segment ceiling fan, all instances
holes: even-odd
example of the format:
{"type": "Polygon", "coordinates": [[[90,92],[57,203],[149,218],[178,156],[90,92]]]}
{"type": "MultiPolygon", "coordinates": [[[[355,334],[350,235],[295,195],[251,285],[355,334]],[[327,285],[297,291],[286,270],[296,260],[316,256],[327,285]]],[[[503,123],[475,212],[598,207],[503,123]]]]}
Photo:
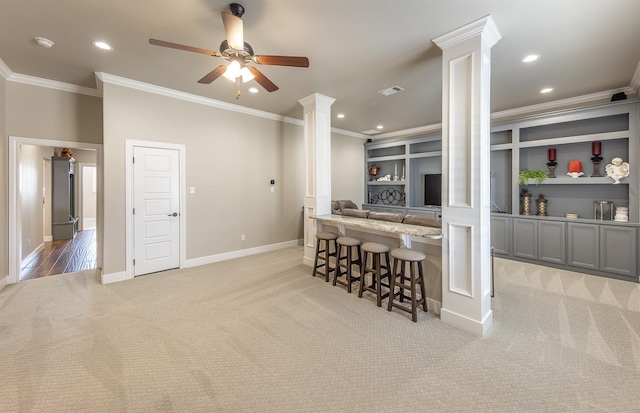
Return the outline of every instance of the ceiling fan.
{"type": "Polygon", "coordinates": [[[241,4],[231,3],[229,7],[230,12],[221,12],[226,38],[220,45],[220,52],[154,39],[149,39],[149,44],[224,58],[230,63],[224,64],[217,67],[200,79],[197,83],[209,84],[221,76],[236,82],[238,88],[236,99],[240,97],[239,85],[241,79],[244,83],[254,79],[268,92],[277,91],[278,87],[254,66],[249,66],[250,63],[268,65],[299,67],[309,67],[309,61],[307,57],[263,55],[255,55],[252,46],[243,40],[243,17],[245,10],[241,4]]]}

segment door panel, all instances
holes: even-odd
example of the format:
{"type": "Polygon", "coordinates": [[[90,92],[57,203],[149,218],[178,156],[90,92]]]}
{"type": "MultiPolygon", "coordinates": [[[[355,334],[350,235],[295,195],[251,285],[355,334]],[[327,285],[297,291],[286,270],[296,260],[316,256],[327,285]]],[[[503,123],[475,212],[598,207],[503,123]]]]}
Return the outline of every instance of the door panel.
{"type": "Polygon", "coordinates": [[[178,150],[141,147],[137,146],[134,149],[133,185],[134,191],[134,275],[140,275],[179,267],[180,236],[179,199],[179,155],[178,150]]]}

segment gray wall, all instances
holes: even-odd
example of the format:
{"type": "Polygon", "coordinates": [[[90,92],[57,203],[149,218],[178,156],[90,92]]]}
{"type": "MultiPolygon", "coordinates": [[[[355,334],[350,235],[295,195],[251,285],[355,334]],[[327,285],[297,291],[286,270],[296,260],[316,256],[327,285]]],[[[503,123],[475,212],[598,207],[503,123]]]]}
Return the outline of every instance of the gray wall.
{"type": "MultiPolygon", "coordinates": [[[[242,249],[301,239],[304,174],[304,147],[302,126],[228,111],[117,86],[105,84],[104,99],[6,81],[0,76],[0,127],[3,143],[0,147],[0,167],[3,172],[0,187],[0,278],[8,273],[7,136],[70,141],[69,147],[74,148],[73,142],[104,143],[104,158],[103,191],[104,218],[103,245],[103,273],[108,274],[125,270],[124,152],[126,139],[178,143],[186,145],[186,185],[196,187],[196,194],[187,196],[187,259],[199,258],[242,249]],[[270,179],[276,180],[275,193],[270,192],[270,179]],[[240,234],[246,234],[246,242],[240,242],[240,234]]],[[[332,186],[334,199],[351,199],[362,204],[363,161],[363,141],[359,138],[333,133],[332,138],[332,186]]],[[[80,152],[74,149],[74,157],[79,160],[80,152]]]]}
{"type": "MultiPolygon", "coordinates": [[[[0,278],[8,274],[8,136],[69,141],[72,148],[73,142],[102,143],[102,99],[83,95],[8,81],[0,75],[0,132],[2,132],[2,145],[0,145],[0,166],[3,173],[0,181],[0,235],[0,278]]],[[[23,243],[26,242],[23,227],[23,243]]],[[[32,248],[37,247],[32,239],[32,248]]]]}
{"type": "Polygon", "coordinates": [[[186,148],[186,187],[195,187],[197,193],[186,195],[186,259],[199,258],[237,250],[299,239],[303,198],[304,166],[302,127],[278,121],[256,117],[104,83],[103,93],[104,121],[104,199],[106,204],[104,219],[104,275],[125,270],[125,148],[127,139],[184,144],[186,148]],[[275,193],[270,192],[270,179],[276,180],[275,193]],[[240,234],[246,234],[246,242],[240,242],[240,234]]]}
{"type": "Polygon", "coordinates": [[[43,158],[51,156],[52,148],[30,145],[22,145],[20,153],[21,187],[20,186],[21,200],[20,211],[22,223],[22,253],[21,260],[23,260],[40,246],[44,241],[43,232],[44,226],[42,197],[43,179],[43,158]]]}
{"type": "Polygon", "coordinates": [[[363,186],[365,170],[364,161],[364,146],[365,140],[360,138],[333,133],[332,136],[331,159],[332,165],[331,178],[332,200],[338,200],[349,199],[355,202],[360,207],[362,207],[364,193],[363,186]]]}
{"type": "Polygon", "coordinates": [[[11,136],[102,144],[102,100],[99,98],[30,85],[14,82],[7,82],[6,94],[7,104],[7,125],[6,134],[11,136]]]}
{"type": "Polygon", "coordinates": [[[4,77],[0,75],[0,234],[5,234],[0,236],[0,286],[2,281],[8,274],[8,198],[8,157],[7,153],[8,145],[6,127],[6,86],[7,82],[4,77]]]}

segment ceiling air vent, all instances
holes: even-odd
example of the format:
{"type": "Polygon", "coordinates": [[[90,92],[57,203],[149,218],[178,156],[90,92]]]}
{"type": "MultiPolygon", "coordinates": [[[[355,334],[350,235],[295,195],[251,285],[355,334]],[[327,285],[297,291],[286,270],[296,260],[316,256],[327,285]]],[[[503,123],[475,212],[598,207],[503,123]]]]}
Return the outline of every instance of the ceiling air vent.
{"type": "Polygon", "coordinates": [[[398,93],[405,90],[403,88],[399,86],[393,86],[379,91],[379,93],[385,96],[387,96],[398,93]]]}

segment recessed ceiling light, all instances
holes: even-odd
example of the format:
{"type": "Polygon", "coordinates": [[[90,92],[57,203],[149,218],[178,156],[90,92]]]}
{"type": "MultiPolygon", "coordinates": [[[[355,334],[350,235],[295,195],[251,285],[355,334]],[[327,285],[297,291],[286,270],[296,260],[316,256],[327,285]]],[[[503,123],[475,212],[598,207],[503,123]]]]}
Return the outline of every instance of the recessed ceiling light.
{"type": "Polygon", "coordinates": [[[104,50],[111,50],[114,48],[107,43],[103,41],[92,41],[92,43],[94,46],[104,50]]]}
{"type": "Polygon", "coordinates": [[[542,89],[541,88],[540,93],[544,94],[552,92],[554,89],[550,87],[547,87],[542,89]]]}
{"type": "Polygon", "coordinates": [[[337,118],[342,119],[346,116],[342,113],[338,113],[340,114],[337,114],[337,118]]]}
{"type": "Polygon", "coordinates": [[[251,93],[258,93],[259,90],[255,87],[252,87],[247,90],[251,93]]]}
{"type": "Polygon", "coordinates": [[[54,44],[54,42],[48,39],[41,37],[35,37],[35,40],[37,44],[43,47],[47,48],[51,48],[54,44]]]}
{"type": "Polygon", "coordinates": [[[375,127],[379,130],[382,130],[383,129],[383,125],[379,125],[375,127]]]}
{"type": "Polygon", "coordinates": [[[541,56],[536,54],[532,54],[523,58],[522,61],[524,63],[528,63],[533,62],[539,59],[540,57],[541,56]]]}

